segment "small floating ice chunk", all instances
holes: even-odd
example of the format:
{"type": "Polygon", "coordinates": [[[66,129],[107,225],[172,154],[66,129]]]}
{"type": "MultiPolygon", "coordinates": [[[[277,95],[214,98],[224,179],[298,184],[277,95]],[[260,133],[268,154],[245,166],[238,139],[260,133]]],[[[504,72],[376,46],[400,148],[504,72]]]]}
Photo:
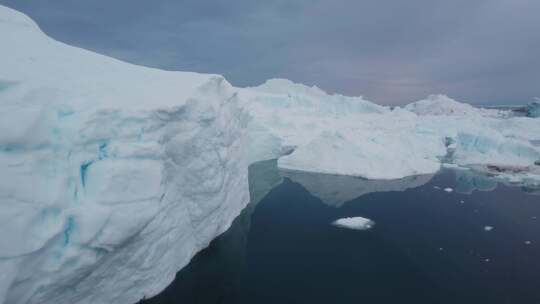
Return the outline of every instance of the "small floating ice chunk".
{"type": "Polygon", "coordinates": [[[490,226],[485,226],[484,229],[484,231],[490,231],[494,229],[494,227],[490,226]]]}
{"type": "Polygon", "coordinates": [[[444,189],[444,191],[449,193],[454,191],[453,190],[453,189],[448,187],[444,189]]]}
{"type": "Polygon", "coordinates": [[[526,241],[524,243],[527,245],[529,245],[533,242],[529,241],[526,241]]]}
{"type": "Polygon", "coordinates": [[[466,203],[462,200],[459,202],[462,204],[466,203]]]}
{"type": "Polygon", "coordinates": [[[335,221],[331,224],[338,227],[351,229],[358,230],[367,230],[372,228],[375,224],[375,222],[367,218],[359,217],[348,217],[346,218],[342,218],[335,221]]]}
{"type": "Polygon", "coordinates": [[[459,168],[459,165],[451,163],[444,163],[441,165],[445,168],[459,168]]]}

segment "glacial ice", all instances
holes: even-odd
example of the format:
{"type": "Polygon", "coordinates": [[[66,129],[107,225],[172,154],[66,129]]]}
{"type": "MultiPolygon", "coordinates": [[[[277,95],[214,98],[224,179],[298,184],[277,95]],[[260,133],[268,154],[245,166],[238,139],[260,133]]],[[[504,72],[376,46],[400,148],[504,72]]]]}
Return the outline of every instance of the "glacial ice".
{"type": "Polygon", "coordinates": [[[533,102],[527,105],[527,116],[530,117],[536,118],[540,117],[540,98],[536,98],[536,101],[533,102]]]}
{"type": "MultiPolygon", "coordinates": [[[[45,35],[33,21],[19,12],[0,6],[0,183],[0,303],[132,303],[160,292],[174,279],[175,273],[214,238],[226,230],[249,201],[248,166],[258,160],[276,161],[279,169],[352,176],[367,179],[388,180],[435,173],[444,163],[490,173],[508,181],[539,185],[540,175],[540,119],[529,117],[514,117],[503,111],[478,109],[438,94],[404,107],[390,108],[377,105],[362,98],[328,94],[318,89],[276,78],[256,87],[236,88],[219,75],[164,71],[133,65],[58,42],[45,35]]],[[[345,196],[328,198],[336,205],[345,200],[345,196]]],[[[407,188],[409,184],[397,182],[396,189],[407,188]]]]}

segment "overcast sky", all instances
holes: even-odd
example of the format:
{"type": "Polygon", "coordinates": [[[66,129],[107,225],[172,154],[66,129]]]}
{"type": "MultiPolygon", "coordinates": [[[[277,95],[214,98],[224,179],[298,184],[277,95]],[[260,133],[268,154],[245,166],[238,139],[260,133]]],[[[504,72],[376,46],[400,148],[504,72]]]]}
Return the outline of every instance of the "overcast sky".
{"type": "Polygon", "coordinates": [[[134,63],[166,69],[220,73],[236,86],[258,85],[268,78],[287,78],[310,85],[316,85],[329,92],[363,96],[368,99],[383,104],[401,104],[420,99],[432,93],[444,93],[458,100],[481,104],[502,104],[525,103],[540,95],[540,0],[455,0],[449,1],[427,0],[282,0],[278,1],[226,0],[42,0],[36,1],[0,0],[1,4],[17,9],[29,15],[51,36],[61,41],[134,63]]]}

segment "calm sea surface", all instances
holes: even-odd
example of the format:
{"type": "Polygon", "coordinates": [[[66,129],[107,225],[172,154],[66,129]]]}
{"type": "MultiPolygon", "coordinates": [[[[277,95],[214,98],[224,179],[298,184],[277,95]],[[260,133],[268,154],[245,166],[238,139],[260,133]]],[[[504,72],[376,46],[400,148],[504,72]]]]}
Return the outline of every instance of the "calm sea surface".
{"type": "Polygon", "coordinates": [[[250,171],[250,186],[253,201],[225,234],[214,240],[208,248],[197,254],[190,264],[178,273],[175,281],[159,295],[142,303],[247,303],[252,304],[271,303],[540,303],[540,190],[501,184],[491,179],[464,171],[445,170],[433,176],[422,176],[389,182],[369,181],[356,178],[288,172],[277,173],[274,160],[253,165],[250,171]],[[339,217],[365,216],[376,223],[372,229],[365,231],[342,229],[330,224],[339,217]]]}

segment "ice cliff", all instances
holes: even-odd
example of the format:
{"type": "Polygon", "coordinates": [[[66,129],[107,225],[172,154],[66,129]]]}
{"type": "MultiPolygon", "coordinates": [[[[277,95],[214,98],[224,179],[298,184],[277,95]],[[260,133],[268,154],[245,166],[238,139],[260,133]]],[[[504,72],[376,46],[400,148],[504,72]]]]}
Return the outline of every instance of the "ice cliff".
{"type": "Polygon", "coordinates": [[[235,89],[220,76],[163,71],[135,66],[59,43],[45,36],[34,23],[22,14],[0,6],[0,84],[0,267],[0,303],[133,303],[145,296],[151,296],[165,288],[174,278],[176,271],[188,263],[192,256],[228,227],[249,201],[247,185],[246,128],[247,116],[238,106],[235,89]]]}
{"type": "Polygon", "coordinates": [[[540,118],[511,117],[499,111],[482,110],[452,100],[445,96],[433,96],[405,107],[392,109],[374,104],[361,98],[327,94],[322,90],[282,80],[270,80],[258,87],[234,88],[222,76],[180,72],[169,72],[133,65],[60,43],[46,36],[32,20],[19,12],[0,6],[0,215],[0,303],[133,303],[162,291],[192,256],[227,228],[249,201],[247,167],[255,161],[276,159],[281,169],[346,175],[372,179],[393,179],[436,172],[445,163],[498,175],[509,180],[537,184],[540,179],[539,160],[540,118]]]}
{"type": "Polygon", "coordinates": [[[536,101],[533,102],[527,105],[527,116],[531,117],[536,118],[540,117],[540,98],[536,98],[536,101]]]}

